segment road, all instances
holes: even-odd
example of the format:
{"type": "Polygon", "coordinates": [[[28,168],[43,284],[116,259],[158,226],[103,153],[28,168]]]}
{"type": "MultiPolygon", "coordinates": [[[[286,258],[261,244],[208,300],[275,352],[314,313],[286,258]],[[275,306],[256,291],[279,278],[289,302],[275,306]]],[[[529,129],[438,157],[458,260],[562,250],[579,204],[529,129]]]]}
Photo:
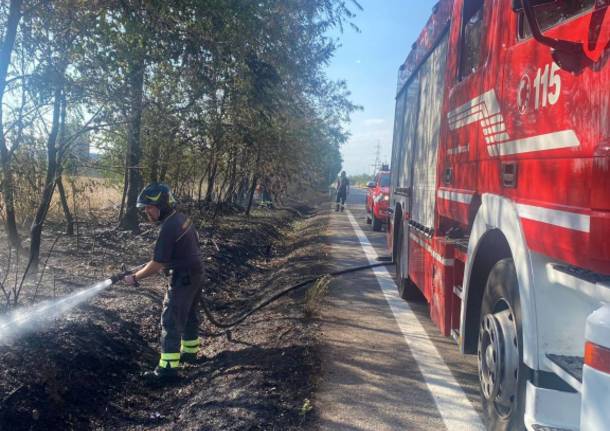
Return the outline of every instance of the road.
{"type": "MultiPolygon", "coordinates": [[[[408,303],[399,298],[393,279],[393,267],[365,270],[334,280],[320,314],[320,325],[322,345],[322,375],[315,401],[319,414],[319,429],[324,430],[483,430],[477,375],[476,357],[461,355],[454,340],[441,336],[429,317],[425,302],[408,303]]],[[[366,191],[352,188],[344,213],[334,213],[330,227],[332,266],[336,269],[376,262],[377,256],[387,256],[384,232],[372,232],[371,226],[366,224],[364,201],[366,191]]]]}

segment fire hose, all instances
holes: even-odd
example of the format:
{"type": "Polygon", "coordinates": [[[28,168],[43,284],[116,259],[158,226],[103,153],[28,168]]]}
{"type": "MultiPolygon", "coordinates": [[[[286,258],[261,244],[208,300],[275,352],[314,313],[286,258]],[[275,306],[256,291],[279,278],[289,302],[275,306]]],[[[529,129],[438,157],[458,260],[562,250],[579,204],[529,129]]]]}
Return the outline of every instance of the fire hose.
{"type": "MultiPolygon", "coordinates": [[[[373,268],[384,266],[389,266],[394,264],[393,260],[387,257],[381,257],[377,259],[382,262],[354,267],[331,272],[314,277],[308,279],[284,289],[259,302],[253,307],[232,320],[225,322],[220,321],[215,318],[207,302],[202,295],[201,302],[203,312],[211,323],[218,328],[227,329],[237,325],[256,312],[291,292],[315,282],[327,276],[334,277],[373,268]]],[[[113,285],[121,281],[128,275],[132,274],[144,265],[130,270],[125,270],[109,278],[113,285]]]]}

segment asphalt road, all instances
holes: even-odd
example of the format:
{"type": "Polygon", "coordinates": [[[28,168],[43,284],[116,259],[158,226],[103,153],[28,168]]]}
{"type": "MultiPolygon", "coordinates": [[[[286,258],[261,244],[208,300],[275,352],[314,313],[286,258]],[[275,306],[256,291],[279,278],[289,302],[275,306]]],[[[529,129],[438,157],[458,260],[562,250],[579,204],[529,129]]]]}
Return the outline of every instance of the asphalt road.
{"type": "MultiPolygon", "coordinates": [[[[319,428],[323,430],[484,430],[482,425],[477,374],[476,357],[461,355],[453,339],[441,336],[429,317],[427,303],[408,303],[399,298],[393,279],[393,266],[358,272],[333,280],[320,315],[320,324],[322,343],[322,376],[315,402],[320,415],[319,428]]],[[[376,262],[376,256],[387,256],[384,232],[373,232],[371,226],[366,224],[364,190],[352,189],[344,213],[334,213],[331,223],[331,264],[336,269],[376,262]]]]}

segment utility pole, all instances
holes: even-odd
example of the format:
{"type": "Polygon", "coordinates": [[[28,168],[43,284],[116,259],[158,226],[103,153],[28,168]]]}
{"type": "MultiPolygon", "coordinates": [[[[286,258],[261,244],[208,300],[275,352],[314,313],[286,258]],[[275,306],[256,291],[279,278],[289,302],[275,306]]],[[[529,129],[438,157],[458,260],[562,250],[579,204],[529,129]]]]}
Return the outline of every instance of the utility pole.
{"type": "Polygon", "coordinates": [[[375,161],[373,165],[371,165],[373,168],[373,176],[377,172],[380,164],[380,154],[381,150],[380,146],[380,142],[378,141],[376,146],[375,161]]]}

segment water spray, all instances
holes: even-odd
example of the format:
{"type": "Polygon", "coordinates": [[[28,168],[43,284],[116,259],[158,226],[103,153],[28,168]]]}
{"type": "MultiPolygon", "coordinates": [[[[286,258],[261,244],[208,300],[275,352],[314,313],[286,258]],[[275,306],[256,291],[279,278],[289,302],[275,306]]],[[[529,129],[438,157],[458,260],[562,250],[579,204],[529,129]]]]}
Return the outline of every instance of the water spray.
{"type": "Polygon", "coordinates": [[[127,275],[131,274],[136,270],[124,270],[120,273],[116,274],[105,280],[84,289],[80,290],[60,299],[41,302],[30,308],[23,308],[12,311],[7,315],[0,318],[0,344],[24,335],[40,328],[51,319],[59,317],[78,305],[87,301],[96,296],[104,290],[124,279],[127,275]]]}
{"type": "MultiPolygon", "coordinates": [[[[47,301],[40,303],[33,307],[25,309],[20,309],[10,312],[7,316],[0,318],[0,343],[22,336],[39,328],[49,320],[61,316],[78,305],[94,297],[111,286],[123,280],[126,276],[134,273],[143,266],[128,270],[123,267],[123,271],[111,277],[92,286],[55,301],[47,301]]],[[[284,289],[260,302],[246,312],[229,321],[219,321],[212,313],[206,300],[202,297],[201,302],[204,313],[212,324],[220,328],[227,329],[237,325],[254,313],[289,293],[317,281],[324,276],[337,276],[382,266],[388,266],[394,263],[391,257],[378,258],[380,263],[354,267],[332,272],[308,279],[302,282],[284,289]]]]}

